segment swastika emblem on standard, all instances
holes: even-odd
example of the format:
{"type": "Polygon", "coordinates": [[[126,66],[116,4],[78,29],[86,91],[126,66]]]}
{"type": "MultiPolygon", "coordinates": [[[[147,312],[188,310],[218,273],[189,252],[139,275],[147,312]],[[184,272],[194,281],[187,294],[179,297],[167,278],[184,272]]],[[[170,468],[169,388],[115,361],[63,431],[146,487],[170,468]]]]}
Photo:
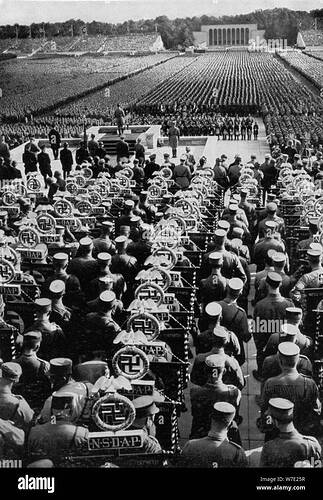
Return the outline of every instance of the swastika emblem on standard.
{"type": "Polygon", "coordinates": [[[40,231],[46,233],[53,232],[56,226],[56,222],[54,218],[49,214],[42,214],[37,217],[37,225],[40,231]]]}
{"type": "Polygon", "coordinates": [[[125,421],[125,406],[123,402],[108,402],[106,403],[102,403],[99,412],[99,416],[101,417],[102,421],[109,425],[117,425],[125,421]]]}
{"type": "Polygon", "coordinates": [[[119,365],[122,370],[123,371],[128,374],[132,375],[133,374],[138,374],[142,370],[143,362],[139,355],[123,354],[120,357],[119,361],[119,365]]]}
{"type": "Polygon", "coordinates": [[[27,187],[30,191],[34,191],[36,192],[40,190],[41,188],[41,184],[39,180],[35,178],[30,178],[27,182],[27,187]]]}
{"type": "Polygon", "coordinates": [[[2,199],[3,204],[7,206],[13,205],[17,200],[16,196],[13,192],[9,191],[5,192],[4,193],[2,199]]]}
{"type": "Polygon", "coordinates": [[[75,205],[77,209],[80,213],[81,214],[89,215],[92,211],[92,207],[91,203],[90,203],[86,201],[81,201],[75,205]]]}
{"type": "Polygon", "coordinates": [[[54,208],[57,214],[62,216],[66,216],[67,217],[72,214],[73,209],[71,203],[70,203],[66,200],[57,200],[54,204],[54,208]]]}
{"type": "Polygon", "coordinates": [[[32,248],[36,247],[39,244],[40,240],[38,233],[32,228],[25,228],[20,231],[18,238],[21,245],[25,247],[32,248]]]}
{"type": "Polygon", "coordinates": [[[3,284],[9,283],[13,280],[15,275],[15,271],[13,266],[11,263],[4,259],[0,259],[0,283],[3,284]]]}

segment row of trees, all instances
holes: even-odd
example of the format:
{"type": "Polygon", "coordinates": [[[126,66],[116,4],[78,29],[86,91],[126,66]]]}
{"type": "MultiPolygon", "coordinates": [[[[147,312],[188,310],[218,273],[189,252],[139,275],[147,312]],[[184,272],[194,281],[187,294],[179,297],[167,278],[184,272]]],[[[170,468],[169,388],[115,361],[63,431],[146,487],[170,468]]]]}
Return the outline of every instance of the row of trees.
{"type": "Polygon", "coordinates": [[[193,42],[193,31],[200,31],[201,25],[210,24],[256,23],[259,29],[265,29],[265,35],[267,39],[282,38],[287,38],[289,44],[295,44],[299,27],[303,29],[310,29],[314,27],[314,18],[318,19],[317,26],[323,28],[323,9],[314,10],[310,12],[302,11],[295,11],[284,8],[277,8],[270,10],[257,10],[248,14],[217,17],[204,15],[200,17],[170,19],[166,16],[160,16],[154,19],[135,21],[131,20],[116,24],[94,21],[87,23],[79,19],[64,22],[33,24],[31,26],[15,25],[0,26],[0,39],[13,38],[26,38],[30,36],[34,38],[45,36],[50,39],[59,36],[80,36],[85,25],[88,36],[100,35],[110,36],[131,33],[147,33],[157,30],[161,35],[166,48],[178,48],[178,46],[190,46],[193,42]]]}

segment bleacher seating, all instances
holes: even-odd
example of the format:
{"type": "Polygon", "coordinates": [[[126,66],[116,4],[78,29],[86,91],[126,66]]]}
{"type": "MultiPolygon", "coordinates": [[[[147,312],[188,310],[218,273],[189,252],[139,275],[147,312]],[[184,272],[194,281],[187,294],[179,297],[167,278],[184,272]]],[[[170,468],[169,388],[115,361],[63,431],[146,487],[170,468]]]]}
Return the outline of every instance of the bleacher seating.
{"type": "Polygon", "coordinates": [[[153,50],[153,46],[157,39],[159,35],[155,33],[150,34],[132,34],[120,36],[105,37],[107,38],[100,49],[100,52],[116,51],[134,51],[145,52],[153,50]]]}

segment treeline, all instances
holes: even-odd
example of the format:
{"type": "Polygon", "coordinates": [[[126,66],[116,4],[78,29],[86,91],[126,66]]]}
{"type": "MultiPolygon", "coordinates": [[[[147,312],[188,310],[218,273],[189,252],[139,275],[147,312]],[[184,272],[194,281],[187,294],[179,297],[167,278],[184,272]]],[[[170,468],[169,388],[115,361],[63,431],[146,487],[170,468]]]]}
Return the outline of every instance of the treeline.
{"type": "Polygon", "coordinates": [[[170,19],[166,16],[159,16],[154,19],[134,21],[130,20],[117,24],[94,21],[87,23],[79,19],[62,22],[34,24],[30,26],[20,25],[12,25],[0,26],[0,39],[15,38],[18,34],[19,38],[42,38],[45,32],[47,39],[53,39],[57,36],[80,36],[86,26],[86,32],[88,36],[102,35],[109,36],[133,33],[150,33],[157,30],[160,34],[167,49],[191,46],[193,42],[193,31],[200,31],[201,25],[212,24],[256,23],[259,29],[265,29],[265,35],[266,39],[279,38],[286,38],[289,44],[295,44],[299,27],[304,30],[314,28],[314,19],[317,18],[317,28],[323,28],[323,9],[317,9],[310,12],[302,11],[295,11],[284,8],[276,8],[269,10],[257,10],[248,14],[243,14],[232,16],[225,16],[217,17],[204,15],[200,17],[170,19]]]}

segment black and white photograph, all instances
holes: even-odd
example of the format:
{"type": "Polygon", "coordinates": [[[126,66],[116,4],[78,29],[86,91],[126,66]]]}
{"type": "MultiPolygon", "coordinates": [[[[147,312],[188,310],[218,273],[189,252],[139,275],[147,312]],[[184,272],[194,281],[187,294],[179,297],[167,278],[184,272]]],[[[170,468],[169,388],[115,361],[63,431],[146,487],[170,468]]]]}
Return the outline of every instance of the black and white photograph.
{"type": "Polygon", "coordinates": [[[195,482],[198,470],[216,485],[226,478],[226,487],[249,491],[259,496],[308,495],[322,465],[323,419],[323,0],[315,0],[85,0],[0,0],[0,481],[6,480],[16,495],[35,492],[46,496],[91,484],[93,498],[110,480],[126,481],[127,474],[153,473],[163,480],[195,482]]]}

